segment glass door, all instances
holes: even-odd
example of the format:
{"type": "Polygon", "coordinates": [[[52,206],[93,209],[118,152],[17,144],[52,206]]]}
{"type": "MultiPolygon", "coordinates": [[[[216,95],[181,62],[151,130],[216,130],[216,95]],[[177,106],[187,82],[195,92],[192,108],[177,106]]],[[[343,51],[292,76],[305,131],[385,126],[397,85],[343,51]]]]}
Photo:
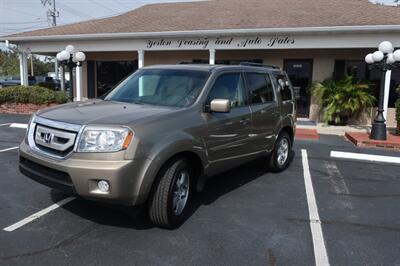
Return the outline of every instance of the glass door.
{"type": "Polygon", "coordinates": [[[293,85],[295,95],[297,103],[297,113],[298,117],[309,117],[310,101],[310,90],[312,82],[313,59],[284,59],[284,69],[287,73],[293,85]]]}

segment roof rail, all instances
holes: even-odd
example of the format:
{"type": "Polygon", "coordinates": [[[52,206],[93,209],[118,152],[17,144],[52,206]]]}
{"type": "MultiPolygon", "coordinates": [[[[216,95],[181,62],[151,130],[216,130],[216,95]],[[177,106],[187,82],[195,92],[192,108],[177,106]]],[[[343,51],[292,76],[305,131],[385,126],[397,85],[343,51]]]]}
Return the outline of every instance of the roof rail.
{"type": "Polygon", "coordinates": [[[264,64],[251,62],[240,62],[239,66],[240,65],[247,66],[265,67],[276,69],[280,69],[280,67],[273,65],[264,64]]]}

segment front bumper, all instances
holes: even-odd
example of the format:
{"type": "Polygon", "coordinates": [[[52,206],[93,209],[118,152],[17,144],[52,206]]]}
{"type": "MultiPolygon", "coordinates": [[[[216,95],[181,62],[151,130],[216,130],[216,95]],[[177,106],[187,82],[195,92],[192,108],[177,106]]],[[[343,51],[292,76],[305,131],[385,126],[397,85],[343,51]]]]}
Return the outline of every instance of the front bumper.
{"type": "Polygon", "coordinates": [[[148,166],[152,162],[146,158],[135,160],[118,160],[114,161],[102,160],[90,160],[78,158],[71,156],[63,160],[52,159],[38,154],[34,151],[24,142],[20,146],[20,162],[19,166],[21,173],[40,183],[59,190],[76,194],[82,197],[93,200],[124,205],[135,205],[143,203],[148,196],[142,193],[141,186],[148,166]],[[107,180],[110,185],[110,191],[106,193],[100,191],[97,187],[98,180],[107,180]]]}

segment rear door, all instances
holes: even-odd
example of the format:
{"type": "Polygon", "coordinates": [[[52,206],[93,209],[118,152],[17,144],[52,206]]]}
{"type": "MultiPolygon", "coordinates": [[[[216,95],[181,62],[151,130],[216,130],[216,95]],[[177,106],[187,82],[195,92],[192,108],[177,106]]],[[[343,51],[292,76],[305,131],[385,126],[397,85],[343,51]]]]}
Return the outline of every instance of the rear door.
{"type": "Polygon", "coordinates": [[[248,91],[250,108],[252,112],[252,117],[253,127],[251,135],[253,144],[252,149],[255,151],[272,150],[275,139],[275,131],[280,119],[280,112],[278,104],[277,97],[272,84],[270,74],[263,72],[246,72],[245,74],[246,86],[248,91]]]}
{"type": "Polygon", "coordinates": [[[243,78],[240,72],[221,73],[216,79],[208,95],[206,104],[208,104],[214,99],[229,99],[231,102],[231,111],[228,113],[220,113],[214,112],[205,114],[208,129],[208,133],[205,139],[207,147],[209,160],[212,162],[221,161],[228,161],[231,159],[246,156],[249,142],[249,135],[251,132],[251,112],[247,102],[247,97],[243,78]]]}

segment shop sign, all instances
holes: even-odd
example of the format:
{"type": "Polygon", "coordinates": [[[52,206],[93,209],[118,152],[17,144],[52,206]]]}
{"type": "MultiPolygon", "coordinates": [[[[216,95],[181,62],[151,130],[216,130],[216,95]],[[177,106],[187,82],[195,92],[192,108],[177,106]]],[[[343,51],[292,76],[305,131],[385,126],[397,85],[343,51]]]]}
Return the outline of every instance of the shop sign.
{"type": "Polygon", "coordinates": [[[272,48],[289,47],[295,45],[295,40],[293,37],[289,36],[276,35],[271,37],[242,37],[238,38],[234,37],[208,38],[193,38],[171,39],[163,39],[165,38],[147,40],[146,43],[145,49],[149,50],[154,49],[154,50],[183,49],[265,49],[272,48]]]}

